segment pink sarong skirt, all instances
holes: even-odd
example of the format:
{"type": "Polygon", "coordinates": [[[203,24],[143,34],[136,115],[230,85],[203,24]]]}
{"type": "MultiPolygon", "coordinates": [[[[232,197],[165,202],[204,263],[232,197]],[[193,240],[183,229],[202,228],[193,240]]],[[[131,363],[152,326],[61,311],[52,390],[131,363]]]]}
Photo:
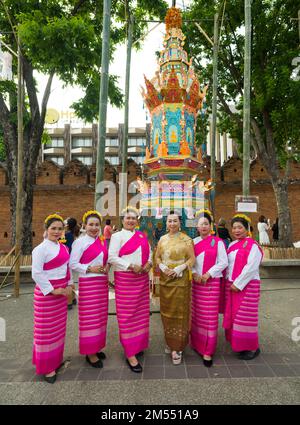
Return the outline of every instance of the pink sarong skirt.
{"type": "Polygon", "coordinates": [[[117,318],[119,327],[119,333],[120,341],[124,349],[125,355],[127,358],[135,355],[139,352],[148,348],[149,342],[149,322],[150,306],[149,283],[149,277],[147,273],[140,274],[136,274],[132,272],[115,272],[115,283],[116,305],[117,318]]]}
{"type": "Polygon", "coordinates": [[[225,311],[223,323],[226,338],[230,343],[233,351],[237,352],[244,351],[254,351],[259,347],[258,328],[258,310],[260,294],[260,280],[251,280],[241,292],[234,292],[229,289],[233,282],[227,280],[226,282],[225,311]]]}
{"type": "Polygon", "coordinates": [[[108,285],[108,276],[97,276],[95,277],[79,277],[79,290],[78,305],[79,327],[79,350],[81,355],[88,355],[95,354],[105,347],[106,343],[108,312],[108,294],[109,290],[108,285]]]}
{"type": "MultiPolygon", "coordinates": [[[[64,351],[67,317],[67,297],[61,295],[57,296],[50,294],[44,295],[36,284],[34,292],[34,330],[33,353],[32,362],[36,367],[36,373],[45,375],[57,369],[62,364],[64,351]]],[[[68,278],[64,278],[50,281],[54,289],[67,287],[68,278]]]]}
{"type": "Polygon", "coordinates": [[[191,346],[199,353],[202,355],[207,355],[211,356],[215,353],[218,335],[218,319],[220,296],[220,278],[214,278],[207,281],[206,286],[193,281],[192,288],[192,317],[190,341],[191,346]]]}

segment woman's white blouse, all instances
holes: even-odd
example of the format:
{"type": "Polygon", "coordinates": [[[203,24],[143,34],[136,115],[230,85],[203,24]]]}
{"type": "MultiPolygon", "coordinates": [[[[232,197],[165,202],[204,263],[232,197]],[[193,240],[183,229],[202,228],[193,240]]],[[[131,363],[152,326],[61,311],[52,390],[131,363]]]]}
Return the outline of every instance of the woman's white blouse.
{"type": "Polygon", "coordinates": [[[102,251],[94,260],[93,259],[90,263],[84,264],[79,263],[81,257],[84,252],[89,246],[95,242],[95,238],[86,235],[77,239],[73,242],[70,260],[70,266],[71,270],[79,273],[79,277],[87,277],[104,276],[104,274],[86,273],[88,266],[103,266],[103,259],[104,255],[102,251]]]}
{"type": "MultiPolygon", "coordinates": [[[[217,257],[215,265],[210,268],[207,272],[211,275],[212,278],[218,278],[223,276],[222,272],[228,265],[228,260],[226,250],[223,242],[219,240],[217,251],[217,257]]],[[[204,256],[205,252],[204,251],[197,256],[195,264],[192,269],[192,273],[196,273],[199,275],[203,275],[203,270],[204,256]]],[[[193,239],[194,245],[195,245],[202,240],[201,236],[193,239]]]]}
{"type": "MultiPolygon", "coordinates": [[[[235,286],[242,291],[251,280],[260,280],[259,272],[259,268],[262,257],[261,252],[256,244],[254,244],[251,249],[248,258],[247,263],[243,269],[241,273],[233,282],[234,286],[235,286]]],[[[237,250],[228,253],[228,260],[229,262],[227,272],[227,279],[232,280],[232,275],[234,267],[237,250]]],[[[239,241],[234,241],[228,246],[230,247],[239,241]]]]}
{"type": "MultiPolygon", "coordinates": [[[[50,281],[51,280],[61,279],[66,277],[67,271],[67,267],[68,263],[56,268],[49,270],[43,270],[44,263],[47,263],[56,257],[59,253],[60,247],[60,243],[53,242],[46,239],[33,250],[32,255],[32,277],[34,281],[38,286],[43,294],[46,295],[53,291],[54,289],[50,281]]],[[[68,285],[72,285],[72,281],[71,277],[68,285]]]]}
{"type": "MultiPolygon", "coordinates": [[[[137,248],[132,254],[126,255],[119,257],[119,252],[121,248],[135,233],[125,229],[123,229],[116,233],[112,234],[109,247],[109,257],[108,262],[114,266],[114,271],[126,271],[131,264],[142,266],[142,252],[141,247],[137,248]]],[[[150,249],[148,261],[151,262],[152,256],[151,249],[150,249]]]]}

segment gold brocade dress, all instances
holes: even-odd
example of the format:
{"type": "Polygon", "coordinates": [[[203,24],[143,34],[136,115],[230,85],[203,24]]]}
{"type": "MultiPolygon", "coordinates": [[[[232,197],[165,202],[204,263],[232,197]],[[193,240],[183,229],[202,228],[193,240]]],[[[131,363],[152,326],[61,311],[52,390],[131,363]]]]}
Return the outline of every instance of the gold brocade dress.
{"type": "Polygon", "coordinates": [[[191,286],[190,271],[195,261],[193,242],[191,238],[180,232],[173,235],[167,234],[161,238],[158,244],[155,258],[157,266],[162,263],[171,269],[186,263],[188,267],[183,272],[181,277],[170,278],[160,270],[160,309],[165,336],[167,346],[173,351],[183,351],[189,341],[190,323],[191,293],[191,286]]]}

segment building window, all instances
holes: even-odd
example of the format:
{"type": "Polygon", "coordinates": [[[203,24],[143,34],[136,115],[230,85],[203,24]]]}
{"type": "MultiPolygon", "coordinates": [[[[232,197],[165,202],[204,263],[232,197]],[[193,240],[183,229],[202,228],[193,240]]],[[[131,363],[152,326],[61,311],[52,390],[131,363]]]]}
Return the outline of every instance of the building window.
{"type": "Polygon", "coordinates": [[[72,148],[90,147],[92,147],[92,138],[88,137],[73,137],[72,140],[72,148]]]}
{"type": "Polygon", "coordinates": [[[64,139],[62,138],[51,138],[51,141],[45,145],[45,149],[52,148],[57,148],[64,147],[64,139]]]}
{"type": "Polygon", "coordinates": [[[130,156],[132,157],[128,157],[131,158],[134,162],[135,160],[136,164],[140,164],[144,163],[144,162],[145,157],[143,156],[130,156]]]}
{"type": "Polygon", "coordinates": [[[136,140],[136,138],[128,138],[128,146],[136,146],[137,145],[136,140]]]}
{"type": "Polygon", "coordinates": [[[119,145],[119,143],[118,138],[106,138],[106,147],[118,147],[119,145]]]}
{"type": "Polygon", "coordinates": [[[109,156],[111,157],[106,157],[106,160],[112,165],[119,165],[119,157],[117,156],[109,156]]]}
{"type": "Polygon", "coordinates": [[[78,160],[83,163],[83,164],[88,166],[92,165],[92,157],[90,156],[72,156],[73,161],[74,160],[78,160]]]}
{"type": "Polygon", "coordinates": [[[146,144],[146,138],[137,138],[137,146],[145,146],[146,144]]]}
{"type": "Polygon", "coordinates": [[[64,165],[64,157],[60,156],[46,156],[45,159],[50,160],[57,164],[57,165],[62,166],[64,165]]]}
{"type": "Polygon", "coordinates": [[[143,137],[137,138],[131,137],[129,138],[128,139],[128,146],[145,146],[146,144],[146,138],[141,138],[143,137]]]}

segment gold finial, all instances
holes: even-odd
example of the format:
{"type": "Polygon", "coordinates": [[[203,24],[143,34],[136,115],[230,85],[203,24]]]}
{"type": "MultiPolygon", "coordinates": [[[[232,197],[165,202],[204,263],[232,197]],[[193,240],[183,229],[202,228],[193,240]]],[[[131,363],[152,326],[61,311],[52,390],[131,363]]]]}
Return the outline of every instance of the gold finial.
{"type": "Polygon", "coordinates": [[[165,20],[166,28],[167,33],[171,28],[179,28],[179,30],[182,26],[182,19],[180,9],[179,9],[175,7],[170,7],[172,8],[168,9],[165,20]]]}

